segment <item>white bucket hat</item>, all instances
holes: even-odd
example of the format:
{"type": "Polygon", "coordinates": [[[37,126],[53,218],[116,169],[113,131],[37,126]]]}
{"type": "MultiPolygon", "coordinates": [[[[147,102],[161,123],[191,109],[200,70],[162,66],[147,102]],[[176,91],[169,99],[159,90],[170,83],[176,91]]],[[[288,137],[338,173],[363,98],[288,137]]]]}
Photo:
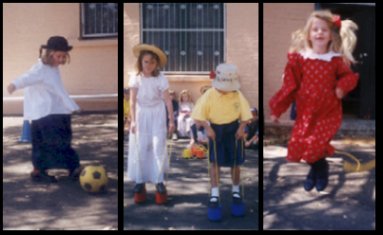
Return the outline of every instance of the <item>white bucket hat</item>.
{"type": "Polygon", "coordinates": [[[235,91],[240,89],[239,77],[238,72],[237,66],[232,64],[219,64],[216,69],[215,73],[215,77],[212,83],[213,87],[220,90],[229,92],[230,91],[235,91]]]}

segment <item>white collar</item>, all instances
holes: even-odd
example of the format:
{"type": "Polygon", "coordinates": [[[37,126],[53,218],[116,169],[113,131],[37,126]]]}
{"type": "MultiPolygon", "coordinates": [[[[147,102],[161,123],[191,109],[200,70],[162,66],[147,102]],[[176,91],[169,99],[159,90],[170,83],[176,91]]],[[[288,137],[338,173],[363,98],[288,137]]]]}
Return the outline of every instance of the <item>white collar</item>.
{"type": "Polygon", "coordinates": [[[333,57],[337,57],[342,55],[340,53],[336,53],[333,51],[329,51],[328,53],[322,54],[318,54],[314,52],[313,51],[312,49],[308,49],[303,51],[303,50],[299,52],[303,57],[305,59],[315,59],[327,61],[329,62],[333,57]]]}

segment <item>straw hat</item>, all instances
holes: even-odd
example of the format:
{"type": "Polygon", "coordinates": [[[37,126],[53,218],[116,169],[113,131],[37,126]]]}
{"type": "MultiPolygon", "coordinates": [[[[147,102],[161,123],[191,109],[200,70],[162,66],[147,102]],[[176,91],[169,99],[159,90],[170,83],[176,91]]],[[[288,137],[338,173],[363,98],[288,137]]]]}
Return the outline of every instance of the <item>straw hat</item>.
{"type": "Polygon", "coordinates": [[[133,49],[133,53],[136,57],[140,57],[139,56],[142,51],[149,51],[157,55],[158,56],[160,61],[159,60],[160,67],[164,67],[166,65],[167,61],[167,57],[165,53],[159,48],[153,45],[145,44],[137,44],[133,49]]]}
{"type": "Polygon", "coordinates": [[[230,91],[235,91],[240,89],[239,77],[237,69],[237,66],[232,64],[219,64],[216,69],[215,73],[215,77],[212,83],[213,87],[220,90],[229,92],[230,91]]]}

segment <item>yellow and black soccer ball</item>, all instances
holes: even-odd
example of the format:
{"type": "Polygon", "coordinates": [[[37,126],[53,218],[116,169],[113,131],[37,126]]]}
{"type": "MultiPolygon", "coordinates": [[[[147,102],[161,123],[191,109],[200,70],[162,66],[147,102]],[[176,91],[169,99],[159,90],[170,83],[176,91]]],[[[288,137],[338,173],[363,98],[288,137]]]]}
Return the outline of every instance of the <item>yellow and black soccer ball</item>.
{"type": "Polygon", "coordinates": [[[107,173],[104,167],[100,165],[89,165],[91,166],[86,166],[82,171],[79,178],[81,187],[87,192],[92,193],[106,192],[106,188],[108,180],[107,173]]]}

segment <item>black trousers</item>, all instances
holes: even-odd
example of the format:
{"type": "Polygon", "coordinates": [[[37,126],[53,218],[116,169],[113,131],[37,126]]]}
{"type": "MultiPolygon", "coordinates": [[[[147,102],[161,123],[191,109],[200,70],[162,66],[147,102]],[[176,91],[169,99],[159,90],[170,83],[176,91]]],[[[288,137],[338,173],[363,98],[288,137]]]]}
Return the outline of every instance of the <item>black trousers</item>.
{"type": "Polygon", "coordinates": [[[54,168],[61,168],[68,169],[71,171],[78,167],[79,167],[79,156],[71,146],[72,135],[71,124],[71,115],[67,114],[52,114],[37,120],[32,121],[31,125],[32,143],[32,162],[34,167],[40,170],[44,170],[54,168]]]}

